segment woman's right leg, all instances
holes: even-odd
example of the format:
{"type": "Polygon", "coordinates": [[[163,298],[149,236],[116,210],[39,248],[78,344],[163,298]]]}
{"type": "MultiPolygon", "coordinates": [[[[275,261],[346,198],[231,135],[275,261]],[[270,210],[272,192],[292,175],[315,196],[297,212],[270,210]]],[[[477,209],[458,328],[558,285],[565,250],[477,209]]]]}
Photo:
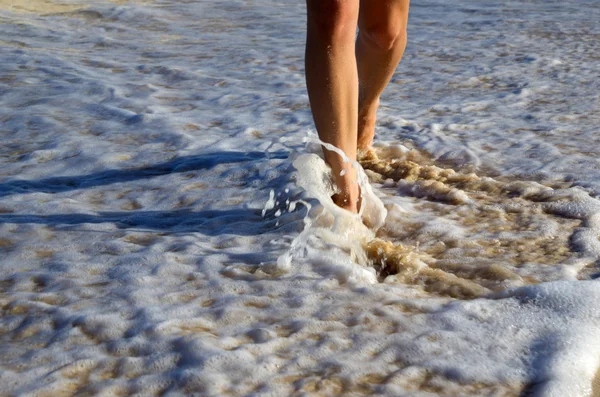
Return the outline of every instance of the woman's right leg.
{"type": "MultiPolygon", "coordinates": [[[[305,65],[307,86],[311,110],[320,139],[335,146],[343,151],[350,160],[355,161],[357,152],[358,76],[355,52],[355,39],[359,10],[359,0],[307,0],[307,32],[305,65]]],[[[352,212],[358,212],[359,188],[356,182],[356,171],[351,163],[344,163],[340,155],[324,148],[325,161],[331,166],[335,183],[341,192],[333,197],[337,205],[352,212]]]]}

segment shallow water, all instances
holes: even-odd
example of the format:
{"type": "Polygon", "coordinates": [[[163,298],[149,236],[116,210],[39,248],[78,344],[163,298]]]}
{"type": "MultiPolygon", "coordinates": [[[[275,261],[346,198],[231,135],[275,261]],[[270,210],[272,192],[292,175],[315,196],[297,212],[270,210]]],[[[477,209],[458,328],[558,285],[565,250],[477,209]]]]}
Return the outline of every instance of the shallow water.
{"type": "Polygon", "coordinates": [[[201,2],[167,0],[96,2],[1,2],[0,118],[3,144],[0,148],[0,305],[0,384],[5,394],[29,396],[91,395],[234,396],[257,395],[521,396],[592,396],[592,382],[600,364],[597,264],[600,254],[598,138],[598,44],[600,8],[594,1],[558,2],[414,2],[411,9],[408,50],[383,99],[374,152],[360,161],[373,187],[370,210],[359,219],[335,210],[329,201],[327,172],[318,156],[303,76],[304,5],[300,2],[231,1],[201,2]],[[370,224],[387,211],[384,225],[376,231],[370,224]]]}

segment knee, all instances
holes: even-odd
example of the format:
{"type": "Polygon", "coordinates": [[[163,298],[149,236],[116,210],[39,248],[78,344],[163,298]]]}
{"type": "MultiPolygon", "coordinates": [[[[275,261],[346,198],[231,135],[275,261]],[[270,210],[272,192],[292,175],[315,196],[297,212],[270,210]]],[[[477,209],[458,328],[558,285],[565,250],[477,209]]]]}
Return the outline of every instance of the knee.
{"type": "Polygon", "coordinates": [[[349,1],[345,0],[313,0],[307,1],[308,9],[308,21],[309,31],[317,35],[319,39],[331,44],[338,42],[344,42],[350,40],[353,42],[355,37],[358,17],[358,8],[349,1]]]}
{"type": "Polygon", "coordinates": [[[362,39],[367,41],[371,45],[379,49],[387,51],[391,50],[400,40],[406,40],[406,25],[399,22],[392,22],[385,24],[379,24],[372,27],[361,28],[359,33],[362,39]]]}

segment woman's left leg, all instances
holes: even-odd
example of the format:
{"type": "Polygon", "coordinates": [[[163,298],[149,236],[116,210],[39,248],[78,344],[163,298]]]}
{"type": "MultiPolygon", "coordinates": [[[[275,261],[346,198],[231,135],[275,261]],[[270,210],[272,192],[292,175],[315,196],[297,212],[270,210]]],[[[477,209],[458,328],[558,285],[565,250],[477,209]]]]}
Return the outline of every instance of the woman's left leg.
{"type": "Polygon", "coordinates": [[[407,40],[406,29],[407,25],[410,0],[361,0],[358,23],[359,31],[356,46],[356,54],[358,70],[359,86],[358,133],[358,150],[368,149],[372,144],[375,130],[376,114],[380,96],[390,80],[403,55],[407,40]]]}

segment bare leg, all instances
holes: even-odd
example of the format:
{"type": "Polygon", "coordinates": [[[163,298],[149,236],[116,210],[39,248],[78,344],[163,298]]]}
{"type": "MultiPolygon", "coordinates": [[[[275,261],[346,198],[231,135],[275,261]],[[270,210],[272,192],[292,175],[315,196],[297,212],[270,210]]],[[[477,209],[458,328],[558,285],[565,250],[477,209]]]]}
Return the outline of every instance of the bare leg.
{"type": "Polygon", "coordinates": [[[356,52],[360,90],[358,116],[358,149],[363,150],[371,147],[375,131],[376,113],[379,103],[379,98],[392,76],[403,55],[407,40],[406,30],[409,7],[409,0],[360,0],[359,32],[356,44],[356,52]]]}
{"type": "MultiPolygon", "coordinates": [[[[355,50],[355,37],[358,20],[359,0],[307,0],[308,16],[306,50],[306,78],[310,104],[314,120],[320,139],[335,146],[343,151],[350,160],[356,160],[357,144],[358,78],[355,50]]],[[[356,172],[350,163],[345,163],[337,153],[324,149],[325,160],[331,167],[335,183],[341,192],[333,197],[337,205],[352,212],[358,212],[359,189],[356,180],[356,172]]]]}

